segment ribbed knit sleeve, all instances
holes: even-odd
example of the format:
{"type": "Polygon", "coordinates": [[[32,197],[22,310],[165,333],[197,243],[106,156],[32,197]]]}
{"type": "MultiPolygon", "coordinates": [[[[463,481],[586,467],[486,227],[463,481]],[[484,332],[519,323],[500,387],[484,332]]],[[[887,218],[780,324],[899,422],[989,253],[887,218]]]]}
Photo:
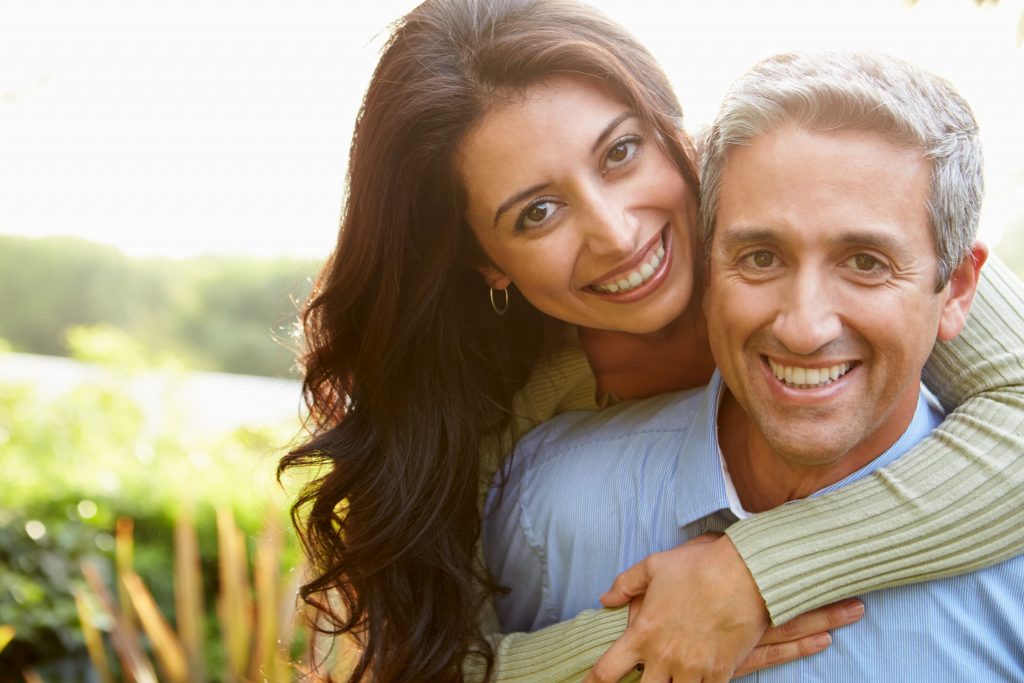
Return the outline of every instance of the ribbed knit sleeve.
{"type": "Polygon", "coordinates": [[[782,623],[807,610],[867,591],[972,571],[1024,553],[1024,335],[1024,295],[1020,281],[994,257],[985,266],[969,320],[957,340],[937,345],[925,369],[924,379],[946,406],[958,406],[930,436],[897,462],[856,483],[820,498],[788,504],[733,525],[727,532],[755,578],[774,623],[782,623]]]}
{"type": "MultiPolygon", "coordinates": [[[[596,661],[624,631],[628,616],[628,608],[586,611],[569,621],[553,625],[532,633],[517,633],[495,636],[491,639],[497,655],[497,670],[493,681],[504,683],[569,683],[583,680],[596,661]]],[[[468,665],[465,670],[469,681],[483,681],[483,672],[468,665]]]]}

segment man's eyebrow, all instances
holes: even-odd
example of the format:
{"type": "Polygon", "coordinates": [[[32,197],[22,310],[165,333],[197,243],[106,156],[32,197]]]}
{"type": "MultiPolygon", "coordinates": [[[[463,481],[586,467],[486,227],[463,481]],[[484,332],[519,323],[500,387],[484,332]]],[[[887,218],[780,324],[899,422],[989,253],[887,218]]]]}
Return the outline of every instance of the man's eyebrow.
{"type": "MultiPolygon", "coordinates": [[[[905,244],[895,236],[888,233],[869,229],[862,230],[848,230],[837,235],[829,242],[834,246],[859,247],[871,248],[899,257],[905,258],[911,256],[905,244]]],[[[738,226],[726,229],[721,236],[721,249],[728,252],[750,244],[780,242],[780,233],[774,229],[757,226],[738,226]]]]}
{"type": "MultiPolygon", "coordinates": [[[[543,184],[539,184],[525,189],[511,196],[501,203],[497,209],[494,218],[494,227],[497,227],[498,222],[502,214],[514,205],[529,196],[543,189],[547,185],[543,184]]],[[[591,148],[591,153],[596,152],[605,141],[620,124],[630,118],[637,116],[635,112],[631,110],[627,110],[622,112],[610,121],[599,134],[591,148]]]]}
{"type": "Polygon", "coordinates": [[[912,256],[906,245],[893,234],[866,229],[864,230],[851,230],[839,234],[834,241],[837,245],[873,248],[885,253],[891,254],[899,258],[908,258],[912,256]]]}
{"type": "Polygon", "coordinates": [[[726,251],[731,251],[746,245],[756,243],[772,243],[778,241],[778,235],[777,231],[767,228],[754,226],[746,227],[745,226],[728,228],[722,233],[721,240],[722,241],[721,248],[726,251]]]}

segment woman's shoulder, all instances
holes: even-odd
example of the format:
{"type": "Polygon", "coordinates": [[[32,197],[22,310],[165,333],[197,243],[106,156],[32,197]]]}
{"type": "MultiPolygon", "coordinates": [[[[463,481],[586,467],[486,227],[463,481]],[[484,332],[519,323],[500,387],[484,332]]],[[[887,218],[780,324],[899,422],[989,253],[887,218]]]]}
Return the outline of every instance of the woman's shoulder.
{"type": "Polygon", "coordinates": [[[485,441],[481,451],[481,486],[486,490],[492,475],[520,438],[538,425],[557,415],[574,410],[592,410],[600,407],[595,399],[596,384],[593,372],[578,341],[575,327],[566,323],[558,323],[556,342],[534,367],[528,380],[513,398],[511,423],[503,433],[485,441]]]}
{"type": "Polygon", "coordinates": [[[596,400],[596,383],[593,371],[579,342],[575,326],[564,324],[561,329],[558,343],[540,359],[527,382],[514,398],[515,420],[528,429],[558,414],[572,410],[587,410],[601,407],[596,400]]]}

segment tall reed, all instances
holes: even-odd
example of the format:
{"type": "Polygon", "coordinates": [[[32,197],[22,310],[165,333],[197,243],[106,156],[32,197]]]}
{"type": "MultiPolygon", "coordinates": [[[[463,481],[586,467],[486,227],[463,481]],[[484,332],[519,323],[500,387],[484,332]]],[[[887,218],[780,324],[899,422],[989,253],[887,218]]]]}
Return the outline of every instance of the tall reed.
{"type": "MultiPolygon", "coordinates": [[[[173,622],[163,614],[142,578],[132,569],[133,526],[130,520],[118,520],[116,531],[116,591],[109,590],[97,565],[88,562],[81,567],[88,586],[75,595],[79,618],[92,664],[101,683],[123,680],[139,683],[203,683],[211,679],[209,665],[204,656],[204,644],[212,635],[205,632],[203,587],[197,530],[191,511],[185,509],[176,517],[174,537],[174,593],[175,615],[173,622]],[[112,665],[109,650],[115,655],[121,675],[112,665]]],[[[297,610],[297,590],[302,575],[282,575],[283,531],[276,517],[271,517],[255,541],[251,571],[246,539],[229,508],[216,510],[219,588],[214,603],[225,660],[221,671],[213,672],[212,678],[227,683],[258,683],[317,678],[313,671],[333,670],[344,657],[332,650],[326,663],[309,654],[292,660],[293,650],[313,639],[306,620],[297,610]]],[[[0,626],[0,643],[6,632],[0,626]]]]}

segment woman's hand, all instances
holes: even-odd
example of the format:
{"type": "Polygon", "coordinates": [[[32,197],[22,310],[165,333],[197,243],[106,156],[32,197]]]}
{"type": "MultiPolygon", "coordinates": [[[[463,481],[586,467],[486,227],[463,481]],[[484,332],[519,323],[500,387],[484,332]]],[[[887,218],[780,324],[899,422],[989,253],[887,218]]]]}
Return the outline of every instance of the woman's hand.
{"type": "Polygon", "coordinates": [[[849,599],[807,612],[779,626],[769,628],[753,650],[731,676],[736,677],[817,653],[829,646],[832,641],[829,630],[857,622],[864,614],[864,605],[859,599],[849,599]]]}
{"type": "Polygon", "coordinates": [[[674,549],[652,555],[619,575],[601,602],[608,608],[630,603],[629,624],[625,632],[600,659],[587,677],[587,683],[614,683],[643,662],[645,683],[685,683],[716,682],[819,652],[832,642],[826,630],[857,621],[863,613],[863,603],[853,600],[815,610],[779,627],[770,628],[767,611],[755,582],[728,537],[702,536],[674,549]]]}

